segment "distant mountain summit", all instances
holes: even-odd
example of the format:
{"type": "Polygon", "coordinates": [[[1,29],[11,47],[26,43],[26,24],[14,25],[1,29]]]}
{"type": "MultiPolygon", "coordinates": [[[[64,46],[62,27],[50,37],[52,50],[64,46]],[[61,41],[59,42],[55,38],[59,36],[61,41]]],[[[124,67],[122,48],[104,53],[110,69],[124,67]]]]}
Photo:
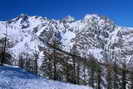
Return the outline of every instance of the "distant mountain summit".
{"type": "Polygon", "coordinates": [[[34,56],[34,53],[41,54],[43,50],[39,49],[47,47],[47,43],[53,36],[56,33],[60,34],[60,36],[57,36],[61,42],[63,46],[62,50],[65,50],[69,52],[74,45],[78,48],[78,50],[82,56],[87,56],[85,55],[91,54],[99,60],[101,61],[105,61],[106,59],[113,60],[112,56],[118,57],[119,59],[121,53],[117,52],[122,49],[123,53],[122,54],[124,59],[128,60],[133,57],[132,56],[133,52],[132,47],[133,40],[132,35],[133,30],[132,28],[124,27],[119,26],[113,23],[111,20],[104,16],[100,16],[95,14],[87,14],[84,18],[80,20],[75,20],[72,16],[68,16],[61,20],[51,20],[45,17],[35,16],[29,16],[25,14],[22,14],[11,20],[7,21],[1,21],[0,24],[0,39],[2,42],[2,40],[7,29],[8,46],[8,50],[7,50],[12,56],[12,60],[20,59],[19,58],[19,54],[20,56],[23,52],[31,56],[34,56]],[[110,57],[111,58],[106,58],[106,57],[110,57]]]}

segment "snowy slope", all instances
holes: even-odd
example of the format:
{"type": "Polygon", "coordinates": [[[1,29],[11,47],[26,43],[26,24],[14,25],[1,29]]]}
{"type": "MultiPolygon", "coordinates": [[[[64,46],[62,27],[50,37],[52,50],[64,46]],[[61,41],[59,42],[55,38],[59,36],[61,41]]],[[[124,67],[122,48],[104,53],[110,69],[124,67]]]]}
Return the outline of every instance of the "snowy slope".
{"type": "Polygon", "coordinates": [[[32,74],[25,71],[17,67],[2,66],[2,68],[0,65],[0,89],[91,89],[93,88],[83,86],[73,85],[68,83],[64,83],[56,81],[48,80],[32,74]]]}

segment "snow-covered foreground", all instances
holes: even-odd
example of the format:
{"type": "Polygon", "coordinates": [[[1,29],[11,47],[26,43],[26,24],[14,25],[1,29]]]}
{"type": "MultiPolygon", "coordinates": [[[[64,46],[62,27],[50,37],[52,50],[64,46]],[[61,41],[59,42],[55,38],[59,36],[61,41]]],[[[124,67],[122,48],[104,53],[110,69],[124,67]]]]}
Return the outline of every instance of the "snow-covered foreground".
{"type": "Polygon", "coordinates": [[[26,71],[16,67],[4,66],[0,66],[0,89],[93,89],[88,87],[83,86],[73,85],[72,84],[59,82],[45,79],[41,77],[35,75],[28,72],[26,72],[26,71]]]}

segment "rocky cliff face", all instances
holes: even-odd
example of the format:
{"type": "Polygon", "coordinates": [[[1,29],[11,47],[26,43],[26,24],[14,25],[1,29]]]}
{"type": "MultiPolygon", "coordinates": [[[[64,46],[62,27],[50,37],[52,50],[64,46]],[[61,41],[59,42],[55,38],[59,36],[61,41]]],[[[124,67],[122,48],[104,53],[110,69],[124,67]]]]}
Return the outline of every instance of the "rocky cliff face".
{"type": "Polygon", "coordinates": [[[94,55],[99,61],[104,62],[110,62],[113,60],[118,60],[121,62],[125,62],[129,63],[132,59],[133,51],[133,28],[121,27],[115,24],[109,19],[106,17],[93,14],[94,15],[86,15],[83,19],[79,20],[75,20],[72,16],[68,16],[63,19],[59,20],[50,19],[36,16],[29,16],[22,14],[21,15],[9,21],[1,21],[0,24],[0,42],[2,47],[2,42],[5,37],[7,37],[7,46],[6,50],[12,57],[11,59],[14,65],[16,63],[15,60],[19,60],[20,55],[26,56],[24,54],[28,55],[28,57],[33,57],[38,54],[38,59],[40,66],[41,64],[42,58],[43,58],[45,54],[43,54],[44,48],[48,48],[47,43],[48,42],[56,37],[63,44],[62,49],[69,52],[72,48],[74,46],[76,47],[80,54],[80,55],[85,57],[89,55],[90,54],[94,55]]]}

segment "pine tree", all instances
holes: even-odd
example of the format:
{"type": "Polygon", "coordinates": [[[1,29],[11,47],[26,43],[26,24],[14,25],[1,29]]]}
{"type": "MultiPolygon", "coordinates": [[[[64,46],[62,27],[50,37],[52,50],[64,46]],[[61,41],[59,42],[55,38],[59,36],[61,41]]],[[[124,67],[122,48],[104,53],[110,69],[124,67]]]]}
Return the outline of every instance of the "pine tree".
{"type": "Polygon", "coordinates": [[[96,67],[95,58],[91,55],[89,55],[89,59],[90,61],[87,66],[88,66],[88,69],[90,69],[90,72],[88,73],[90,77],[89,80],[89,85],[93,88],[95,88],[95,84],[96,76],[96,67]]]}
{"type": "Polygon", "coordinates": [[[65,77],[66,82],[74,83],[73,82],[73,64],[71,64],[71,57],[70,56],[66,56],[62,59],[64,59],[62,64],[63,66],[63,70],[65,77]]]}
{"type": "Polygon", "coordinates": [[[38,74],[38,53],[36,53],[38,52],[34,53],[34,73],[37,74],[38,74]]]}
{"type": "Polygon", "coordinates": [[[17,65],[21,68],[24,68],[24,62],[22,56],[19,56],[19,65],[17,65]]]}
{"type": "Polygon", "coordinates": [[[101,81],[102,83],[101,75],[101,71],[102,73],[101,68],[99,64],[96,64],[96,68],[97,78],[97,89],[101,89],[101,81]]]}
{"type": "Polygon", "coordinates": [[[116,61],[113,65],[113,89],[119,89],[119,80],[118,82],[119,78],[118,71],[118,67],[116,63],[116,61]]]}
{"type": "Polygon", "coordinates": [[[43,77],[44,76],[50,79],[53,79],[53,74],[52,70],[53,72],[52,63],[52,59],[50,53],[50,51],[46,49],[45,48],[45,52],[44,50],[45,54],[46,58],[45,56],[44,59],[40,68],[41,71],[43,71],[42,75],[43,73],[43,77]]]}
{"type": "Polygon", "coordinates": [[[75,71],[77,71],[76,75],[77,73],[76,78],[77,78],[76,81],[77,79],[77,84],[80,84],[80,63],[78,63],[77,66],[77,70],[75,71]]]}
{"type": "Polygon", "coordinates": [[[1,56],[0,63],[1,67],[3,65],[6,60],[6,52],[7,40],[7,29],[6,32],[5,37],[3,43],[2,52],[0,56],[1,56]]]}
{"type": "Polygon", "coordinates": [[[87,77],[86,70],[87,70],[86,65],[86,59],[85,57],[83,64],[83,81],[84,79],[83,84],[87,84],[87,83],[86,80],[87,82],[86,75],[87,77]]]}
{"type": "Polygon", "coordinates": [[[133,73],[132,70],[130,74],[129,72],[129,80],[130,84],[129,85],[129,89],[133,89],[133,73]]]}
{"type": "Polygon", "coordinates": [[[127,79],[126,80],[127,76],[126,78],[127,73],[126,70],[126,65],[124,63],[122,66],[122,87],[121,85],[122,89],[126,89],[127,79]]]}
{"type": "Polygon", "coordinates": [[[57,50],[55,49],[60,48],[61,49],[60,35],[60,33],[59,32],[55,32],[48,43],[49,46],[52,46],[52,50],[50,51],[52,51],[50,55],[48,55],[52,57],[50,57],[52,62],[53,76],[54,81],[55,80],[59,80],[60,78],[59,73],[60,75],[60,69],[58,72],[58,65],[57,64],[59,63],[60,57],[59,58],[60,52],[57,50]]]}
{"type": "MultiPolygon", "coordinates": [[[[54,72],[53,77],[54,80],[58,80],[57,65],[58,58],[57,57],[58,53],[56,49],[53,49],[53,71],[54,69],[53,74],[54,72]]],[[[59,48],[60,43],[56,41],[54,41],[53,45],[55,48],[59,48]]]]}
{"type": "MultiPolygon", "coordinates": [[[[80,78],[80,72],[79,74],[80,70],[80,63],[78,61],[78,57],[72,56],[72,60],[73,68],[73,74],[72,72],[73,78],[73,83],[75,84],[79,84],[80,78]]],[[[75,55],[79,55],[76,45],[74,45],[71,50],[71,53],[75,55]]]]}

